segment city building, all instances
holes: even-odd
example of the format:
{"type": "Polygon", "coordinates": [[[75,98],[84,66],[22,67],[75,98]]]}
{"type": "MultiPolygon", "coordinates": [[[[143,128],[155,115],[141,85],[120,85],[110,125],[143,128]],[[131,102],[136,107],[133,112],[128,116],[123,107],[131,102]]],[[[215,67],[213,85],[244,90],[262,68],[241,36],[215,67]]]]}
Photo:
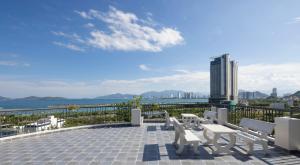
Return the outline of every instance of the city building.
{"type": "Polygon", "coordinates": [[[190,92],[184,92],[182,97],[180,98],[185,99],[197,99],[201,98],[201,94],[200,93],[190,92]]]}
{"type": "Polygon", "coordinates": [[[248,106],[249,104],[249,102],[247,100],[243,99],[239,99],[239,104],[243,106],[248,106]]]}
{"type": "Polygon", "coordinates": [[[271,97],[275,97],[276,99],[277,95],[277,88],[273,88],[272,90],[271,97]]]}
{"type": "Polygon", "coordinates": [[[191,93],[193,92],[185,92],[183,98],[186,99],[192,99],[193,94],[191,93]]]}
{"type": "Polygon", "coordinates": [[[286,106],[285,103],[271,103],[270,106],[270,108],[275,109],[279,109],[284,110],[286,106]]]}
{"type": "Polygon", "coordinates": [[[179,91],[178,93],[178,99],[182,98],[181,97],[181,93],[179,91]]]}
{"type": "Polygon", "coordinates": [[[210,63],[210,97],[209,101],[212,103],[217,103],[229,101],[233,101],[237,104],[238,98],[238,69],[238,65],[236,61],[230,61],[230,59],[229,54],[225,54],[221,56],[214,58],[210,63]]]}
{"type": "Polygon", "coordinates": [[[250,92],[252,91],[239,91],[238,97],[240,98],[238,99],[244,99],[248,100],[257,99],[267,98],[268,96],[268,95],[258,91],[250,92]]]}
{"type": "Polygon", "coordinates": [[[255,92],[251,92],[247,91],[245,92],[243,92],[239,93],[239,97],[242,99],[247,99],[248,100],[257,98],[256,97],[255,92]]]}

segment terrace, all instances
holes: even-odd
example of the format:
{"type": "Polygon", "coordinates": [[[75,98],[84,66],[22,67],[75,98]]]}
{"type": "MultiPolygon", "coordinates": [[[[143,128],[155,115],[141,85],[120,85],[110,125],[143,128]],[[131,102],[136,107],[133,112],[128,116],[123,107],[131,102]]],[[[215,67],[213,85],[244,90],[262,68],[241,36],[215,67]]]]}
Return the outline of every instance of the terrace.
{"type": "MultiPolygon", "coordinates": [[[[243,146],[239,141],[234,149],[235,153],[231,155],[216,155],[212,154],[211,146],[200,146],[200,155],[191,154],[190,148],[186,149],[182,155],[176,155],[175,150],[172,144],[174,140],[174,131],[170,130],[165,130],[162,124],[154,123],[147,123],[142,127],[132,127],[128,126],[112,127],[89,128],[57,133],[18,139],[11,142],[1,143],[0,160],[1,164],[99,164],[103,165],[110,164],[126,164],[130,165],[137,164],[176,164],[180,165],[197,164],[239,164],[243,163],[254,164],[293,164],[300,163],[300,155],[294,155],[275,147],[271,147],[270,155],[264,156],[260,150],[259,146],[257,146],[253,155],[246,155],[243,146]]],[[[203,139],[200,132],[197,134],[203,139]]]]}
{"type": "MultiPolygon", "coordinates": [[[[76,111],[70,111],[67,109],[53,109],[1,111],[1,121],[2,125],[25,125],[32,122],[50,115],[66,120],[64,127],[69,127],[42,131],[39,135],[17,138],[12,140],[2,139],[15,137],[5,133],[6,137],[0,138],[0,160],[1,164],[104,164],[179,164],[239,164],[243,163],[250,164],[300,164],[300,156],[299,152],[295,152],[291,153],[276,146],[271,141],[268,155],[263,154],[262,149],[260,145],[255,145],[254,151],[251,155],[247,155],[245,146],[239,139],[233,149],[234,154],[213,154],[213,145],[200,145],[198,148],[201,154],[194,154],[191,147],[186,147],[184,151],[181,155],[177,155],[175,147],[173,145],[175,133],[173,129],[168,130],[164,128],[164,124],[159,122],[164,120],[160,117],[162,110],[167,110],[171,116],[175,116],[178,118],[181,113],[193,113],[201,117],[203,112],[208,109],[210,105],[200,104],[182,104],[180,105],[167,104],[163,105],[143,105],[143,110],[145,119],[145,123],[140,127],[134,127],[130,126],[130,109],[128,105],[111,105],[88,107],[83,107],[76,111]],[[58,131],[70,128],[75,128],[68,131],[58,131]]],[[[298,110],[293,113],[289,111],[279,111],[274,109],[247,107],[235,107],[228,115],[230,123],[235,124],[242,117],[248,117],[263,120],[274,121],[274,117],[294,114],[296,117],[298,110]]],[[[203,131],[193,130],[193,131],[204,143],[203,131]]],[[[15,130],[14,133],[25,134],[10,126],[6,130],[15,130]]],[[[220,142],[224,143],[228,141],[228,137],[224,136],[220,142]]]]}

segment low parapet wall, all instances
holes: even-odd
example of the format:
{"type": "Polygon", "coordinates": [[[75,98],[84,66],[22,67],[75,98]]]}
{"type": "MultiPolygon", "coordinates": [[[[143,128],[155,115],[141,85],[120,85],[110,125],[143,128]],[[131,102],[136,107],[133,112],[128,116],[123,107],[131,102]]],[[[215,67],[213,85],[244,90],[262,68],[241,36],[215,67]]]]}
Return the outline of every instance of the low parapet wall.
{"type": "Polygon", "coordinates": [[[54,133],[61,132],[69,131],[77,129],[97,128],[106,127],[126,126],[131,126],[130,122],[125,122],[127,123],[120,123],[102,124],[90,125],[80,126],[64,128],[49,130],[42,131],[30,133],[25,134],[21,134],[17,135],[4,137],[0,138],[0,143],[5,142],[21,138],[29,137],[34,136],[40,136],[42,135],[54,133]]]}

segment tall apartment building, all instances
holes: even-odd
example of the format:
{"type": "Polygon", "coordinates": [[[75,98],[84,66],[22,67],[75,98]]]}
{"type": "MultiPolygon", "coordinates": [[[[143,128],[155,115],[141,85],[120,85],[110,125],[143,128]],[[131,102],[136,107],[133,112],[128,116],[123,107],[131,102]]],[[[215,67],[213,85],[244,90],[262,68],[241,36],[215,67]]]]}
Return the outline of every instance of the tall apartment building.
{"type": "Polygon", "coordinates": [[[273,88],[272,91],[271,96],[276,98],[277,96],[277,88],[273,88]]]}
{"type": "Polygon", "coordinates": [[[233,61],[230,61],[230,59],[229,54],[224,54],[224,55],[214,58],[210,63],[210,97],[209,101],[213,103],[219,103],[223,101],[233,101],[237,102],[238,100],[238,70],[238,66],[237,62],[233,61]]]}

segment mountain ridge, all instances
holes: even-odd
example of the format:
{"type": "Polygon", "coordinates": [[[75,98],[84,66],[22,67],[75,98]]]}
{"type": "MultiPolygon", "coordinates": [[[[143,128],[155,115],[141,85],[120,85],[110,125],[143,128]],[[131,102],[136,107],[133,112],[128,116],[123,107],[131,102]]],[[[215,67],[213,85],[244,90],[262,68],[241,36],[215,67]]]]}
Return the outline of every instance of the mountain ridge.
{"type": "Polygon", "coordinates": [[[300,99],[300,91],[296,91],[296,92],[290,95],[283,97],[285,98],[296,97],[300,99]]]}
{"type": "MultiPolygon", "coordinates": [[[[177,97],[179,93],[182,97],[185,92],[186,91],[178,90],[165,90],[161,91],[148,91],[140,94],[140,96],[141,96],[145,98],[155,98],[168,97],[172,95],[175,97],[176,95],[177,97]]],[[[20,98],[11,98],[0,96],[0,101],[22,100],[28,101],[37,100],[59,100],[74,99],[74,98],[58,97],[51,96],[41,97],[35,96],[31,96],[20,98]]],[[[107,95],[102,96],[98,96],[93,98],[76,98],[77,99],[131,99],[135,96],[139,96],[136,94],[129,94],[116,93],[107,95]]],[[[200,95],[201,95],[200,93],[194,92],[200,95]]]]}
{"type": "Polygon", "coordinates": [[[254,99],[267,98],[269,95],[259,91],[249,91],[241,89],[238,93],[239,93],[239,98],[243,98],[246,94],[247,96],[247,93],[252,93],[252,97],[254,97],[250,99],[254,99]]]}
{"type": "Polygon", "coordinates": [[[131,99],[135,96],[136,96],[138,95],[130,94],[126,94],[117,93],[113,94],[107,95],[95,97],[94,99],[131,99]]]}

